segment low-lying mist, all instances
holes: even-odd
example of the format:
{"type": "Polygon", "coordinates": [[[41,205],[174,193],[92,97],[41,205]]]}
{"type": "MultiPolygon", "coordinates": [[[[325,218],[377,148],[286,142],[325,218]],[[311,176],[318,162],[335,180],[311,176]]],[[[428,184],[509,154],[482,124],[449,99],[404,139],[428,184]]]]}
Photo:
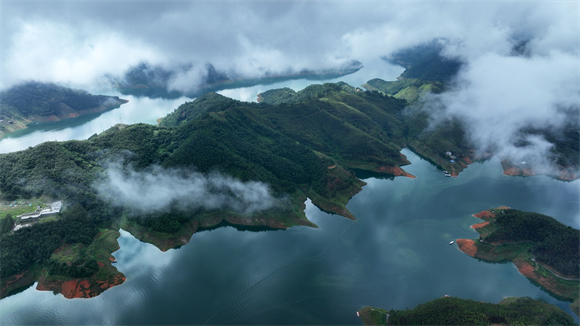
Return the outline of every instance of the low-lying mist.
{"type": "Polygon", "coordinates": [[[161,213],[176,209],[182,211],[201,209],[207,210],[220,209],[232,210],[242,214],[250,214],[274,208],[282,204],[284,199],[274,198],[268,185],[262,182],[252,181],[243,182],[238,179],[217,172],[203,173],[181,168],[166,168],[156,165],[137,171],[130,164],[125,166],[121,160],[106,164],[106,177],[93,185],[101,199],[119,207],[124,207],[135,213],[161,213]]]}
{"type": "Polygon", "coordinates": [[[580,93],[577,88],[580,83],[578,57],[575,53],[555,51],[547,55],[533,52],[528,56],[516,56],[496,54],[486,54],[470,60],[467,65],[460,70],[451,90],[425,99],[424,105],[431,114],[433,127],[448,119],[456,119],[462,122],[467,139],[474,147],[479,155],[492,154],[503,160],[508,160],[525,167],[531,167],[538,173],[552,173],[558,170],[556,163],[558,156],[553,152],[554,146],[545,136],[546,132],[559,136],[567,129],[578,130],[580,115],[580,93]]]}

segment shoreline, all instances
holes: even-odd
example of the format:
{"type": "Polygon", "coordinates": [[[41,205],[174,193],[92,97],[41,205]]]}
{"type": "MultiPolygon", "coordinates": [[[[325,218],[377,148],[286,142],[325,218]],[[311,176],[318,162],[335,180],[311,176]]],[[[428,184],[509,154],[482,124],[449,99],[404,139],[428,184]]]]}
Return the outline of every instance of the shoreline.
{"type": "Polygon", "coordinates": [[[20,117],[14,120],[12,124],[13,128],[9,128],[7,132],[0,131],[0,141],[6,136],[15,132],[23,129],[27,129],[29,124],[36,122],[53,122],[81,117],[85,115],[100,113],[113,109],[120,107],[120,106],[129,102],[128,100],[112,97],[108,97],[117,100],[117,104],[105,105],[101,105],[97,107],[87,109],[79,110],[72,110],[72,112],[63,112],[58,115],[40,116],[36,116],[20,117]]]}
{"type": "Polygon", "coordinates": [[[510,209],[506,206],[501,206],[494,209],[485,210],[472,215],[486,221],[469,226],[480,234],[480,239],[476,240],[468,239],[456,239],[459,250],[471,257],[487,261],[509,261],[513,263],[518,270],[518,272],[550,293],[555,295],[573,301],[570,305],[571,308],[578,316],[580,311],[580,301],[578,293],[580,286],[579,279],[572,279],[561,276],[550,266],[536,261],[533,255],[528,252],[533,246],[533,242],[529,241],[502,241],[490,243],[482,241],[482,236],[490,235],[489,228],[494,227],[490,225],[491,221],[496,217],[495,213],[499,210],[510,209]],[[575,282],[575,284],[569,284],[569,282],[575,282]]]}

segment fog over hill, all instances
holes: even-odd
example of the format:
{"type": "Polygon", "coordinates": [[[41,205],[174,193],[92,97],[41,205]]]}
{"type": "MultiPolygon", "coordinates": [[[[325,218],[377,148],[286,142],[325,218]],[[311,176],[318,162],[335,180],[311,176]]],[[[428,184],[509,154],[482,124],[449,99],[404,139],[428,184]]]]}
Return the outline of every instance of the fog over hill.
{"type": "Polygon", "coordinates": [[[250,78],[272,74],[337,68],[353,60],[362,61],[379,57],[389,57],[397,51],[437,39],[444,43],[442,55],[463,61],[452,91],[431,99],[439,114],[433,115],[434,122],[454,116],[462,121],[480,152],[492,151],[504,158],[516,161],[535,160],[549,168],[556,158],[549,156],[551,145],[542,135],[522,135],[522,129],[547,130],[578,129],[580,76],[578,2],[463,2],[411,3],[389,2],[199,2],[172,2],[168,3],[129,1],[119,3],[94,1],[64,2],[2,2],[2,72],[0,90],[27,80],[51,82],[82,88],[103,81],[106,75],[122,77],[126,71],[142,62],[179,71],[169,84],[170,89],[186,91],[198,86],[204,79],[208,63],[219,71],[250,78]]]}

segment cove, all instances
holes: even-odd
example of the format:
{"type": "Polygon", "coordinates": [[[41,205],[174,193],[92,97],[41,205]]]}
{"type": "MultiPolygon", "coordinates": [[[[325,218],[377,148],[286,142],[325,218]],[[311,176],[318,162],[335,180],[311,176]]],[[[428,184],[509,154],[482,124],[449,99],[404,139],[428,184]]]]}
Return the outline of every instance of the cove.
{"type": "Polygon", "coordinates": [[[502,205],[549,215],[570,226],[579,227],[579,181],[563,182],[540,176],[523,178],[504,176],[498,159],[472,164],[456,178],[446,178],[441,171],[408,150],[403,150],[412,163],[404,168],[418,179],[399,177],[392,179],[367,178],[362,191],[351,199],[348,208],[357,217],[356,221],[325,213],[307,202],[306,216],[320,228],[294,227],[284,231],[250,232],[227,226],[194,234],[189,244],[164,252],[149,244],[141,242],[123,230],[119,241],[121,249],[113,254],[118,261],[117,268],[128,277],[126,282],[90,299],[66,299],[61,295],[36,290],[35,286],[0,301],[0,323],[8,324],[362,324],[355,312],[365,305],[403,309],[446,295],[496,303],[508,296],[528,296],[542,299],[561,308],[578,320],[568,307],[568,302],[560,301],[530,282],[511,264],[490,264],[468,257],[448,242],[458,238],[475,238],[477,233],[469,227],[480,220],[470,215],[485,209],[502,205]]]}

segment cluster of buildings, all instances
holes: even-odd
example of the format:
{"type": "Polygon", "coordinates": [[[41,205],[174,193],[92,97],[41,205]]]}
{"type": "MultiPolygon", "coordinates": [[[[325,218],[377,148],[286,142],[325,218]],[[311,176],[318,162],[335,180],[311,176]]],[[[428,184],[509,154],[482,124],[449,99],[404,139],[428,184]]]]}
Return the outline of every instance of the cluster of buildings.
{"type": "Polygon", "coordinates": [[[454,156],[452,152],[448,151],[444,154],[450,158],[450,162],[453,163],[454,163],[456,158],[455,154],[454,156]]]}
{"type": "Polygon", "coordinates": [[[17,216],[18,217],[22,220],[32,219],[53,215],[55,215],[59,213],[62,206],[62,202],[61,201],[57,201],[50,204],[50,208],[40,209],[40,206],[37,206],[37,210],[36,211],[31,213],[27,213],[17,216]]]}

